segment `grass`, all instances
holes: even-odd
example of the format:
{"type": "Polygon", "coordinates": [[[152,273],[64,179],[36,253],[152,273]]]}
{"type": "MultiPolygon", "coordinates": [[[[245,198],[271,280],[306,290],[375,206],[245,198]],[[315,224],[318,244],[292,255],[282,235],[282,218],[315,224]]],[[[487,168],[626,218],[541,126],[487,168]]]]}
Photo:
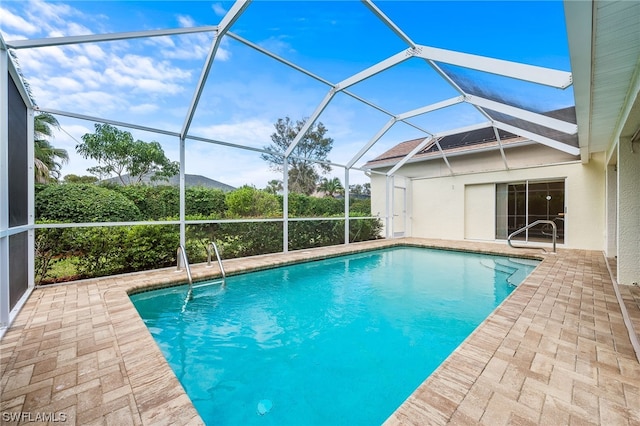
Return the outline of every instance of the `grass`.
{"type": "MultiPolygon", "coordinates": [[[[44,284],[48,284],[58,282],[69,281],[76,278],[78,274],[78,272],[74,262],[76,256],[71,256],[69,257],[62,258],[52,262],[51,266],[44,279],[39,283],[44,284]]],[[[36,277],[36,283],[38,283],[41,277],[36,277]]]]}

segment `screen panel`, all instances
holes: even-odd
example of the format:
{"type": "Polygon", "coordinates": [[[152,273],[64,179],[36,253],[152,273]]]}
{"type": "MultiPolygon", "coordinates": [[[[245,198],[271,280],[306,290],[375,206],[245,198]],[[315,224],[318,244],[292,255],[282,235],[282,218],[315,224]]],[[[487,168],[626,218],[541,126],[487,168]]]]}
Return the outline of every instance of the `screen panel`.
{"type": "Polygon", "coordinates": [[[8,203],[9,209],[9,226],[13,227],[28,224],[28,167],[27,108],[13,80],[9,74],[8,83],[8,99],[9,103],[8,114],[8,167],[9,199],[8,203]]]}
{"type": "Polygon", "coordinates": [[[9,250],[11,254],[9,257],[9,289],[10,309],[14,308],[19,300],[26,291],[28,287],[28,255],[27,257],[28,244],[27,231],[9,236],[9,250]]]}

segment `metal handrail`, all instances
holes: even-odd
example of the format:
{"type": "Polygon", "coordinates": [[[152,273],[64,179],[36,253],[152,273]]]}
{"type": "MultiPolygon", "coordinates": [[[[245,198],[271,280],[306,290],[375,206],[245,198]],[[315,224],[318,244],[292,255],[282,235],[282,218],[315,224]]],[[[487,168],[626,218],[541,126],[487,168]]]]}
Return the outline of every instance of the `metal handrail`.
{"type": "Polygon", "coordinates": [[[211,247],[213,247],[222,276],[223,282],[224,285],[226,278],[226,276],[221,259],[218,248],[215,242],[211,241],[207,246],[207,265],[211,267],[211,258],[212,260],[211,251],[211,247]]]}
{"type": "Polygon", "coordinates": [[[181,271],[181,261],[185,266],[186,271],[189,284],[189,288],[187,296],[187,300],[190,300],[192,295],[192,289],[193,283],[191,271],[187,255],[185,249],[183,245],[179,245],[176,256],[177,256],[177,266],[176,271],[181,271]]]}
{"type": "Polygon", "coordinates": [[[557,227],[554,221],[548,220],[537,220],[523,227],[510,234],[507,238],[507,242],[510,247],[515,248],[539,248],[545,252],[547,252],[546,248],[540,247],[531,247],[513,246],[511,241],[512,237],[521,233],[536,225],[545,223],[552,225],[552,235],[553,253],[557,253],[556,252],[557,227]]]}

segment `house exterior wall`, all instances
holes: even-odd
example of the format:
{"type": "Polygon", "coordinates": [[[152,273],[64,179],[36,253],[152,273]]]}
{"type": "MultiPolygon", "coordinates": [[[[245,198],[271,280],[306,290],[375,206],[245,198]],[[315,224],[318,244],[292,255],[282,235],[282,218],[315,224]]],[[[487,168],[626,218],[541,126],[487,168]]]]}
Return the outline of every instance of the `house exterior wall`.
{"type": "Polygon", "coordinates": [[[637,148],[640,144],[636,143],[636,148],[634,149],[629,139],[621,140],[618,145],[618,160],[617,187],[618,191],[617,230],[617,246],[618,265],[617,278],[619,283],[625,285],[640,285],[640,191],[638,187],[640,180],[640,153],[637,148]]]}
{"type": "MultiPolygon", "coordinates": [[[[457,158],[457,162],[449,161],[458,175],[448,176],[448,169],[442,160],[409,164],[399,170],[399,174],[414,176],[408,184],[410,197],[408,204],[411,208],[407,214],[412,236],[416,237],[461,240],[465,239],[494,241],[496,232],[495,206],[496,202],[495,188],[497,183],[522,182],[526,180],[565,180],[565,198],[566,214],[564,247],[603,250],[605,246],[605,197],[606,171],[603,154],[594,155],[588,165],[577,161],[544,166],[526,164],[539,161],[548,161],[549,148],[532,146],[511,150],[507,155],[511,170],[462,172],[464,163],[470,169],[483,167],[482,157],[492,155],[502,161],[499,152],[485,153],[457,158]]],[[[385,177],[373,174],[372,179],[372,212],[379,211],[383,217],[386,212],[383,208],[385,193],[385,177]]]]}

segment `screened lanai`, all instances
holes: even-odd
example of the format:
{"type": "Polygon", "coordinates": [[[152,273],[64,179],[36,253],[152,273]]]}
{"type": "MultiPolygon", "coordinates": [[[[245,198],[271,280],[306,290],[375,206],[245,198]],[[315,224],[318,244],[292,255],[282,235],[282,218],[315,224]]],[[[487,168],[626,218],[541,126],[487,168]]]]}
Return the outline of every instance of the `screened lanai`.
{"type": "MultiPolygon", "coordinates": [[[[298,221],[332,220],[344,227],[344,244],[350,244],[350,197],[345,195],[341,218],[297,217],[290,215],[288,177],[292,164],[301,154],[296,149],[312,127],[321,122],[336,133],[332,157],[321,161],[347,187],[369,181],[372,175],[389,180],[402,175],[402,166],[427,147],[437,153],[450,177],[458,173],[438,141],[448,136],[486,128],[495,135],[504,170],[511,169],[509,152],[503,148],[500,135],[506,132],[587,162],[590,158],[580,147],[563,6],[558,2],[503,11],[504,19],[517,12],[522,28],[516,32],[511,25],[496,25],[479,34],[476,28],[453,38],[464,29],[448,24],[454,10],[464,19],[491,15],[487,3],[469,4],[464,8],[431,3],[326,2],[309,4],[238,1],[232,4],[203,5],[190,16],[173,11],[152,23],[141,9],[117,25],[106,25],[105,15],[124,16],[115,2],[104,10],[57,9],[58,14],[66,17],[97,15],[82,25],[47,25],[43,33],[23,24],[27,16],[35,17],[32,5],[8,6],[2,37],[3,134],[2,178],[2,289],[3,293],[2,324],[8,324],[26,291],[34,285],[34,230],[96,226],[96,222],[37,224],[34,209],[33,146],[33,116],[48,112],[60,120],[59,140],[65,140],[71,152],[93,123],[109,124],[136,133],[136,137],[158,140],[171,159],[179,162],[179,212],[177,220],[100,222],[99,227],[115,227],[135,224],[179,227],[180,243],[185,245],[188,226],[225,222],[220,219],[188,219],[185,175],[203,174],[226,183],[260,185],[270,177],[282,181],[283,208],[280,217],[229,220],[275,224],[281,229],[281,251],[289,251],[292,229],[298,221]],[[281,117],[305,118],[305,123],[281,155],[283,167],[275,175],[259,157],[267,152],[269,124],[281,117]],[[415,147],[384,172],[366,167],[368,161],[406,139],[420,139],[415,147]],[[541,22],[528,18],[529,7],[544,15],[553,40],[531,35],[541,22]],[[251,180],[257,174],[263,181],[251,180]]],[[[387,184],[385,207],[364,217],[388,223],[394,214],[393,192],[387,184]]],[[[387,224],[385,238],[394,235],[387,224]]]]}
{"type": "MultiPolygon", "coordinates": [[[[133,303],[130,295],[154,289],[179,292],[183,309],[186,275],[175,268],[177,246],[185,242],[191,257],[197,242],[219,240],[229,281],[251,272],[399,246],[535,259],[541,263],[510,295],[398,406],[392,404],[385,424],[633,424],[638,422],[640,338],[638,314],[640,262],[640,3],[624,1],[511,2],[46,2],[38,1],[0,3],[0,391],[4,420],[35,418],[79,424],[205,424],[133,303]],[[99,217],[102,206],[119,206],[113,188],[104,202],[75,211],[85,221],[42,220],[38,206],[44,192],[72,186],[71,175],[84,177],[98,160],[81,156],[75,149],[102,124],[131,133],[133,140],[155,141],[178,167],[178,184],[155,218],[135,216],[121,222],[99,217]],[[75,262],[88,258],[88,234],[103,237],[101,262],[134,251],[142,258],[163,255],[172,266],[64,283],[37,285],[39,238],[46,234],[48,244],[69,244],[66,232],[72,230],[75,262]],[[509,187],[564,222],[564,239],[554,254],[549,244],[510,248],[499,229],[501,206],[512,206],[509,187]],[[298,194],[289,183],[307,140],[322,122],[334,147],[316,167],[320,178],[339,179],[345,190],[343,197],[298,194]],[[59,122],[50,143],[70,153],[57,182],[35,184],[35,116],[51,113],[59,122]],[[223,194],[256,193],[254,205],[269,199],[270,214],[201,214],[216,206],[189,183],[206,179],[235,188],[223,194]],[[282,165],[265,162],[279,118],[306,123],[279,155],[282,165]],[[269,254],[226,258],[229,248],[241,250],[259,241],[269,254]],[[312,208],[324,203],[331,206],[331,214],[315,214],[312,208]],[[279,182],[284,187],[273,193],[261,188],[279,182]],[[370,200],[355,188],[369,184],[370,200]],[[220,240],[226,226],[241,229],[220,240]]],[[[298,395],[286,402],[261,392],[247,407],[259,422],[303,398],[298,395]]],[[[196,281],[217,278],[217,266],[209,267],[202,257],[192,266],[196,281]]],[[[397,363],[380,363],[368,375],[398,377],[397,363]]],[[[322,297],[341,299],[348,315],[355,310],[347,291],[325,291],[322,297]]],[[[348,373],[347,392],[368,394],[370,389],[348,373]]],[[[425,281],[433,272],[421,264],[408,268],[425,281]]],[[[113,187],[103,182],[76,185],[96,192],[113,187]]],[[[469,294],[442,284],[446,298],[469,294]]],[[[389,315],[389,320],[415,316],[415,310],[389,315]]],[[[261,337],[269,319],[260,314],[257,323],[261,337]]],[[[152,191],[137,199],[140,205],[156,196],[152,191]]],[[[325,369],[309,368],[326,382],[325,369]]],[[[124,192],[153,185],[122,186],[124,192]]],[[[397,274],[380,285],[394,287],[397,274]]],[[[352,404],[348,409],[361,412],[362,404],[352,404]]],[[[321,315],[329,311],[313,300],[321,315]]],[[[352,352],[334,344],[347,357],[352,352]]]]}

